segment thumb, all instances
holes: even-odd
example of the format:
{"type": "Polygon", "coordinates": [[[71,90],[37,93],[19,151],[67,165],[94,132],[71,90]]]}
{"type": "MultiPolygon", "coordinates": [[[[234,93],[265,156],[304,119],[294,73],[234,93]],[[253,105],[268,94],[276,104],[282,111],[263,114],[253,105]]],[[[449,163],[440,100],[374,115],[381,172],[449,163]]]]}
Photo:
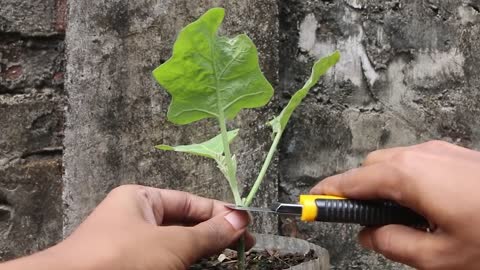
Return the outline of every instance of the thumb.
{"type": "Polygon", "coordinates": [[[364,228],[359,234],[359,240],[362,246],[382,254],[388,259],[406,264],[420,269],[429,268],[436,259],[436,255],[433,254],[434,247],[437,247],[442,244],[436,236],[432,234],[412,228],[400,225],[389,225],[377,228],[364,228]]]}
{"type": "Polygon", "coordinates": [[[208,220],[189,228],[195,236],[195,243],[197,246],[198,253],[196,254],[197,258],[192,258],[195,260],[204,257],[219,253],[239,239],[241,235],[245,233],[247,225],[249,224],[250,219],[248,213],[243,211],[229,211],[215,216],[208,220]]]}

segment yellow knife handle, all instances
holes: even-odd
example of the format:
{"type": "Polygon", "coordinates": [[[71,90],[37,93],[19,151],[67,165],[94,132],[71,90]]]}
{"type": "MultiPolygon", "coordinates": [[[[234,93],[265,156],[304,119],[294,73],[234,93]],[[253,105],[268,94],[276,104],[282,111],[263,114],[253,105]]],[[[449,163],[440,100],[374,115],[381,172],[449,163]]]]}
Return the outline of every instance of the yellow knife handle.
{"type": "Polygon", "coordinates": [[[359,224],[365,226],[381,226],[391,224],[400,224],[420,228],[429,228],[429,223],[425,218],[408,208],[402,206],[392,201],[384,200],[354,200],[336,196],[324,195],[300,195],[300,204],[303,206],[301,219],[304,221],[316,221],[359,224]]]}

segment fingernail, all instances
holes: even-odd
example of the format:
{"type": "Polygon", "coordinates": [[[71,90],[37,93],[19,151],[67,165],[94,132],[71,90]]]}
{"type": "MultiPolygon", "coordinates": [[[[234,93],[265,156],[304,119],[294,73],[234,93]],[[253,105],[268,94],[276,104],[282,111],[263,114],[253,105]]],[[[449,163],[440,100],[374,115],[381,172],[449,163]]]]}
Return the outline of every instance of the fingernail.
{"type": "Polygon", "coordinates": [[[232,212],[225,216],[225,218],[232,226],[235,230],[239,230],[245,228],[248,224],[248,220],[247,216],[243,213],[239,211],[232,211],[232,212]]]}
{"type": "Polygon", "coordinates": [[[369,249],[369,250],[373,249],[373,245],[371,237],[367,235],[363,235],[361,234],[359,238],[360,245],[364,248],[369,249]]]}

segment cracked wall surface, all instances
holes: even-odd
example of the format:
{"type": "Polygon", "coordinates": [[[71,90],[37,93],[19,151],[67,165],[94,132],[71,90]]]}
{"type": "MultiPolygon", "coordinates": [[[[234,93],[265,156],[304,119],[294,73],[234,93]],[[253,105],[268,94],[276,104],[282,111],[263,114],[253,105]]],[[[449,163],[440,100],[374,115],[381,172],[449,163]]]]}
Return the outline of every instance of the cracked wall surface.
{"type": "Polygon", "coordinates": [[[48,247],[62,238],[62,163],[65,96],[63,90],[64,58],[64,39],[66,2],[58,0],[26,1],[0,0],[0,240],[0,261],[17,257],[48,247]]]}
{"type": "MultiPolygon", "coordinates": [[[[292,90],[300,87],[309,73],[309,63],[333,50],[340,50],[342,59],[310,94],[305,103],[295,114],[283,140],[279,159],[281,199],[294,200],[322,178],[360,165],[367,153],[376,149],[418,143],[433,139],[440,139],[480,150],[480,120],[477,116],[480,111],[480,89],[478,61],[480,54],[479,1],[366,1],[356,0],[334,1],[305,1],[289,0],[280,2],[280,33],[282,41],[280,45],[280,89],[288,99],[292,90]]],[[[400,265],[389,262],[382,257],[362,250],[356,243],[357,226],[324,224],[302,224],[290,219],[282,219],[282,233],[297,236],[316,242],[329,250],[334,269],[404,269],[400,265]]]]}
{"type": "MultiPolygon", "coordinates": [[[[226,182],[214,164],[208,160],[176,153],[156,151],[153,146],[160,143],[183,144],[205,140],[216,133],[215,122],[207,121],[189,126],[174,126],[165,120],[170,97],[152,79],[150,71],[170,57],[172,45],[178,30],[213,6],[224,6],[228,12],[222,34],[247,33],[259,47],[261,68],[277,90],[271,103],[263,109],[243,111],[230,126],[243,128],[234,147],[239,154],[239,179],[249,188],[252,183],[270,143],[270,129],[264,123],[281,110],[291,96],[306,81],[313,61],[335,50],[341,51],[342,59],[312,90],[293,116],[266,179],[254,204],[263,207],[276,200],[295,201],[321,179],[360,165],[366,154],[375,149],[413,144],[433,139],[440,139],[480,150],[480,67],[480,2],[476,0],[447,1],[433,0],[345,0],[313,1],[291,0],[231,1],[145,0],[71,1],[68,8],[67,53],[67,78],[64,92],[64,35],[67,19],[65,0],[0,0],[0,236],[0,260],[16,257],[46,247],[70,233],[111,189],[121,184],[134,183],[186,190],[200,195],[227,200],[231,199],[226,182]]],[[[407,269],[362,249],[356,243],[357,226],[328,224],[303,224],[294,219],[260,215],[255,217],[254,231],[280,233],[309,240],[329,249],[333,269],[407,269]]]]}

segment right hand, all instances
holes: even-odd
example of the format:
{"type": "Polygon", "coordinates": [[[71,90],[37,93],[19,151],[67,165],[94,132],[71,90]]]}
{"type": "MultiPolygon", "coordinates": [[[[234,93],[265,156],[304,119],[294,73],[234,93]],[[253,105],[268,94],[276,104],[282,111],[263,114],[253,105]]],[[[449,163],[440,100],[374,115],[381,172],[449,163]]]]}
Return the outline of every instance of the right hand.
{"type": "Polygon", "coordinates": [[[434,141],[423,144],[375,151],[369,154],[361,167],[324,179],[311,190],[311,194],[325,194],[342,196],[354,199],[390,199],[414,210],[426,217],[430,222],[436,225],[436,231],[429,233],[400,225],[391,225],[375,228],[364,228],[359,235],[360,243],[365,247],[380,253],[393,260],[421,269],[480,269],[480,152],[471,150],[440,141],[434,141]]]}

